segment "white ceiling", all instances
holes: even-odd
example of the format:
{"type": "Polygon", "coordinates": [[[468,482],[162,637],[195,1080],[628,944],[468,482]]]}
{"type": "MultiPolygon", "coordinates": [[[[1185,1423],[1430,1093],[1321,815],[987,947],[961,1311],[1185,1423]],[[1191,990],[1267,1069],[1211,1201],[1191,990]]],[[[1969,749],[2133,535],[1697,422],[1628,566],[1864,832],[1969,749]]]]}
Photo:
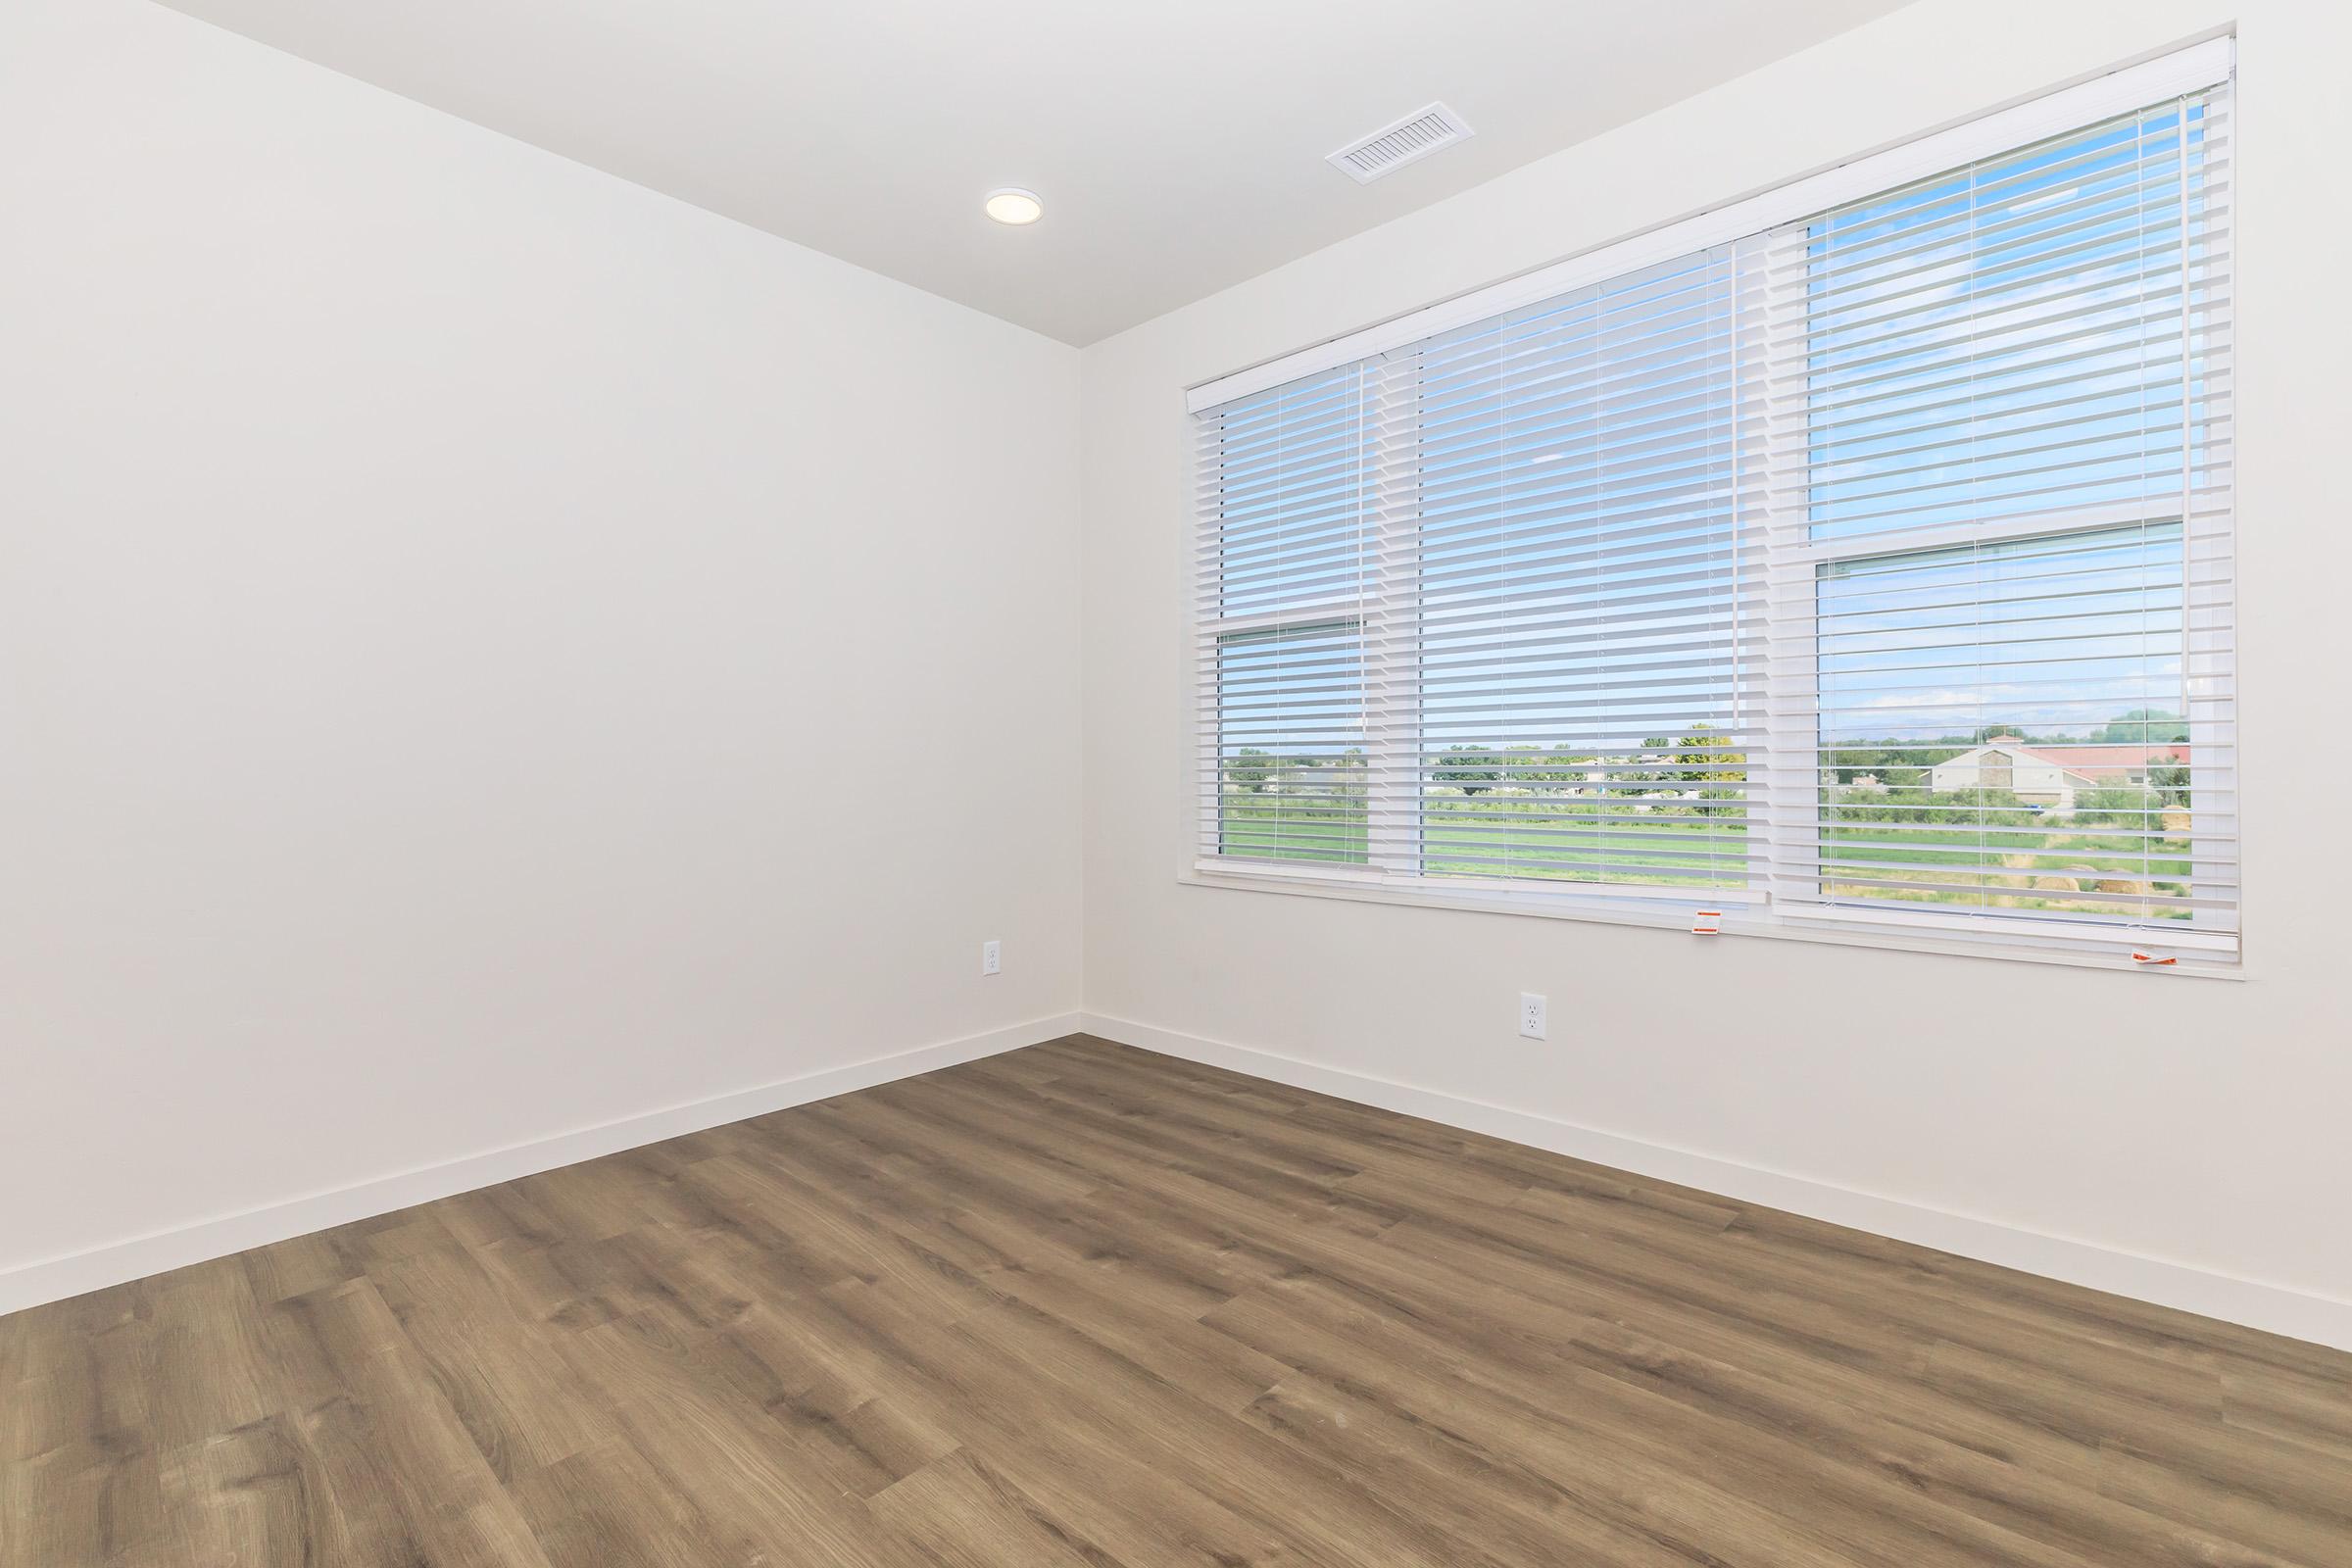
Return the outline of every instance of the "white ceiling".
{"type": "Polygon", "coordinates": [[[1899,0],[168,0],[174,8],[513,136],[1076,344],[1091,342],[1897,9],[1899,0]],[[1323,161],[1327,153],[1437,99],[1477,129],[1469,142],[1362,187],[1323,161]],[[1008,183],[1040,191],[1047,217],[1028,229],[1002,228],[981,215],[983,193],[1008,183]]]}

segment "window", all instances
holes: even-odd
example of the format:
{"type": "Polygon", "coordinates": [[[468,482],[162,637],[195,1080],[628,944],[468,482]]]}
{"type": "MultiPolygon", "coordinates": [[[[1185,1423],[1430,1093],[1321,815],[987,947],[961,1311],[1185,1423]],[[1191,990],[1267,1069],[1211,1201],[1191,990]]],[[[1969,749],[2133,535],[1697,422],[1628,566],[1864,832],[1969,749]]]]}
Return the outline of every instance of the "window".
{"type": "Polygon", "coordinates": [[[2232,962],[2237,946],[2227,42],[2134,70],[1302,357],[1198,395],[1199,874],[1634,919],[2207,966],[2232,962]]]}

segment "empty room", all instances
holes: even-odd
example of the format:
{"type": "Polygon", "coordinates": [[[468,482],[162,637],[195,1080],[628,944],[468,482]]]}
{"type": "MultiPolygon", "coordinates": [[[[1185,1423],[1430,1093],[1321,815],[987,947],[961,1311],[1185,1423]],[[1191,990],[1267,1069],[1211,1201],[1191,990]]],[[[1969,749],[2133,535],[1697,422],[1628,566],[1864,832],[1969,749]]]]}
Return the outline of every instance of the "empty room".
{"type": "Polygon", "coordinates": [[[0,1568],[2352,1568],[2352,1013],[2335,988],[2352,851],[2312,792],[2352,777],[2345,678],[2352,9],[2323,0],[9,0],[0,7],[0,1568]]]}

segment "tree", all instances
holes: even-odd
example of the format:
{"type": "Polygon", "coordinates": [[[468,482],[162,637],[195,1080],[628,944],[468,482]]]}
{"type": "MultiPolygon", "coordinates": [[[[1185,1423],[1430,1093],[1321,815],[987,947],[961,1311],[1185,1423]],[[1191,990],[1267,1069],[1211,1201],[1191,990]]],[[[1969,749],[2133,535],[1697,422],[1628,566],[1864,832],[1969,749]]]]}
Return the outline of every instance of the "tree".
{"type": "MultiPolygon", "coordinates": [[[[1731,737],[1706,724],[1697,724],[1681,741],[1673,759],[1675,765],[1669,774],[1681,794],[1696,793],[1702,800],[1720,801],[1738,799],[1742,792],[1705,786],[1745,783],[1745,754],[1731,751],[1731,737]]],[[[1692,809],[1695,814],[1704,816],[1731,813],[1735,808],[1702,805],[1692,809]]]]}
{"type": "Polygon", "coordinates": [[[1514,749],[1527,757],[1527,760],[1516,764],[1509,770],[1512,781],[1534,790],[1582,784],[1592,760],[1571,752],[1565,742],[1547,751],[1541,751],[1532,747],[1514,749]]]}
{"type": "Polygon", "coordinates": [[[1250,793],[1263,793],[1272,771],[1273,760],[1270,753],[1254,747],[1242,747],[1227,770],[1227,779],[1245,791],[1250,793]]]}
{"type": "Polygon", "coordinates": [[[1348,747],[1333,762],[1339,777],[1332,788],[1332,793],[1345,800],[1360,801],[1366,797],[1366,755],[1361,747],[1348,747]]]}
{"type": "Polygon", "coordinates": [[[2134,784],[2123,784],[2079,791],[2074,800],[2074,816],[2079,822],[2119,822],[2134,826],[2150,812],[2160,810],[2165,803],[2161,792],[2134,784]]]}
{"type": "Polygon", "coordinates": [[[1441,765],[1432,775],[1436,782],[1457,786],[1465,796],[1473,797],[1492,787],[1502,778],[1501,770],[1493,765],[1491,753],[1486,746],[1472,745],[1443,755],[1439,759],[1441,765]]]}
{"type": "Polygon", "coordinates": [[[2189,739],[2185,719],[2168,710],[2148,708],[2132,710],[2109,722],[2098,735],[2099,742],[2111,744],[2151,744],[2183,743],[2189,739]]]}
{"type": "Polygon", "coordinates": [[[1681,742],[1675,757],[1680,776],[1688,781],[1740,782],[1745,779],[1745,755],[1731,751],[1731,738],[1705,724],[1697,724],[1681,742]]]}
{"type": "Polygon", "coordinates": [[[1848,786],[1865,776],[1882,779],[1886,757],[1885,750],[1859,744],[1824,746],[1820,757],[1827,783],[1838,786],[1848,786]]]}
{"type": "Polygon", "coordinates": [[[1612,793],[1625,796],[1644,796],[1658,792],[1652,786],[1676,777],[1670,769],[1650,767],[1649,762],[1672,762],[1674,743],[1670,737],[1654,736],[1644,738],[1637,755],[1608,772],[1607,782],[1612,793]]]}

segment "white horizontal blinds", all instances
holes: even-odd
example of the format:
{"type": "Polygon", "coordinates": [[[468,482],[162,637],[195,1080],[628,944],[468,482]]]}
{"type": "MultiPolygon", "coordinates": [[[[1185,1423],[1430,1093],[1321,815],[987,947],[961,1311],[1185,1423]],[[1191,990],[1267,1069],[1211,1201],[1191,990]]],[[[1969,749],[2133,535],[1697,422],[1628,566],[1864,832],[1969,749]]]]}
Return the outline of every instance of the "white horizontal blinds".
{"type": "Polygon", "coordinates": [[[1200,418],[1196,471],[1199,743],[1203,856],[1332,864],[1361,863],[1366,858],[1363,616],[1367,559],[1367,486],[1374,440],[1364,367],[1349,365],[1226,406],[1200,418]]]}
{"type": "Polygon", "coordinates": [[[2234,665],[2231,566],[2228,96],[2221,87],[2165,102],[1823,215],[1768,237],[1767,418],[1800,436],[1771,442],[1764,488],[1773,494],[1776,744],[1817,755],[1812,808],[1775,817],[1774,897],[1812,911],[1921,909],[2005,930],[2132,946],[2227,946],[2237,923],[2234,665]]]}
{"type": "Polygon", "coordinates": [[[1721,246],[1429,339],[1415,348],[1412,524],[1390,544],[1401,612],[1376,628],[1375,642],[1411,665],[1417,725],[1398,742],[1408,785],[1402,811],[1374,817],[1376,840],[1417,846],[1421,875],[1597,884],[1632,894],[1697,893],[1713,901],[1748,882],[1747,784],[1758,633],[1734,504],[1740,317],[1731,250],[1721,246]]]}
{"type": "Polygon", "coordinates": [[[1433,309],[1428,335],[1361,334],[1347,362],[1271,386],[1250,371],[1198,416],[1199,770],[1202,858],[1446,895],[1449,886],[1727,909],[1727,924],[1827,926],[2039,950],[2070,946],[2229,962],[2238,933],[2229,85],[2226,44],[2147,65],[1837,172],[1818,214],[1784,192],[1739,205],[1759,226],[1723,244],[1673,248],[1648,235],[1563,267],[1556,291],[1502,285],[1489,314],[1433,309]],[[1922,179],[1936,148],[1973,161],[1922,179]]]}
{"type": "Polygon", "coordinates": [[[2195,312],[2183,313],[2193,248],[2221,214],[2206,183],[2209,100],[2201,95],[2120,119],[1827,215],[1809,224],[1807,319],[1814,538],[1879,537],[2023,516],[2063,524],[2080,513],[2138,514],[2153,498],[2176,498],[2184,445],[2181,369],[2191,357],[2195,312]]]}

